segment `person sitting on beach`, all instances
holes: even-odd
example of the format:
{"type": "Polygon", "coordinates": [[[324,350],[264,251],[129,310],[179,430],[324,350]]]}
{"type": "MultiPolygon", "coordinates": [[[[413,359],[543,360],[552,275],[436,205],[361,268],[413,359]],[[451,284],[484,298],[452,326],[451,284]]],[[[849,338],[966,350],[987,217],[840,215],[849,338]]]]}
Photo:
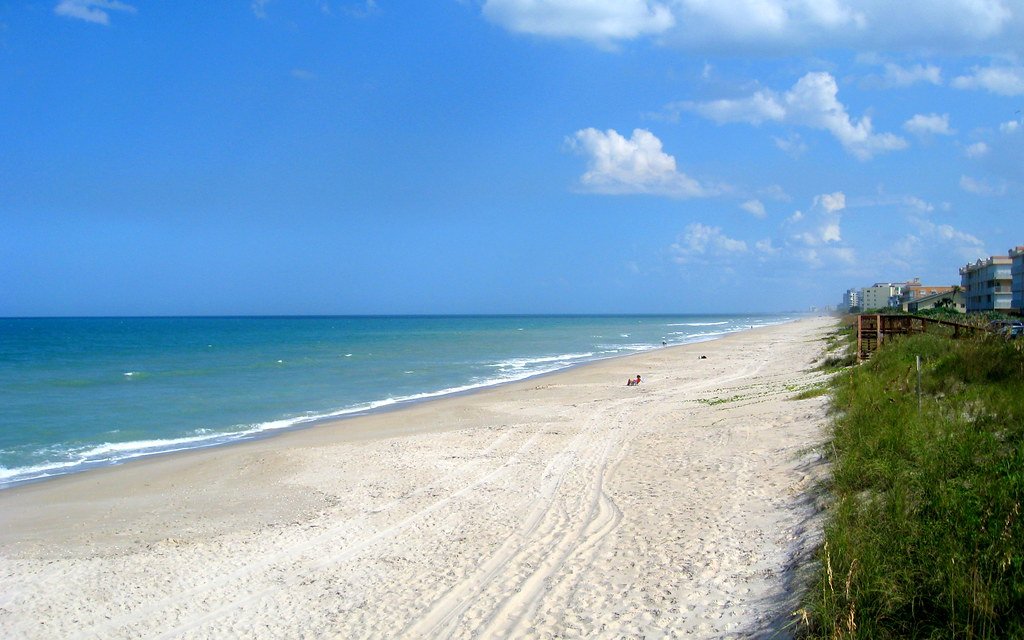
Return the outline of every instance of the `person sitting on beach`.
{"type": "Polygon", "coordinates": [[[641,382],[641,377],[638,373],[637,375],[634,382],[633,383],[634,387],[636,385],[639,385],[641,382]]]}

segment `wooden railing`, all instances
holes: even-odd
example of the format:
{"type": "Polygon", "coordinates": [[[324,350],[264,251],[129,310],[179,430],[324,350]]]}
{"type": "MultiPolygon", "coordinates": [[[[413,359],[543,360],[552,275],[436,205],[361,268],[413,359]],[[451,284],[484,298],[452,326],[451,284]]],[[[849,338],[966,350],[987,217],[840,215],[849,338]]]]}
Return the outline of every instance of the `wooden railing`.
{"type": "Polygon", "coordinates": [[[954,338],[958,338],[963,333],[984,330],[970,325],[948,321],[907,315],[887,314],[862,314],[858,316],[857,343],[858,361],[866,360],[887,340],[895,336],[926,332],[931,327],[943,326],[952,328],[954,338]]]}

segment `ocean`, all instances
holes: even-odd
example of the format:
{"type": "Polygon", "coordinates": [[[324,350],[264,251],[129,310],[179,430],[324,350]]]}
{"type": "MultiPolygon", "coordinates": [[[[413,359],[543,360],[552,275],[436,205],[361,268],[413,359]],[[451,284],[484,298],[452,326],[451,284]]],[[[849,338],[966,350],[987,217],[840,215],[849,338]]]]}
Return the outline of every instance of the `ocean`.
{"type": "Polygon", "coordinates": [[[795,319],[792,315],[504,316],[69,318],[0,319],[0,488],[155,454],[225,444],[345,416],[517,380],[591,361],[677,344],[708,340],[737,331],[795,319]]]}

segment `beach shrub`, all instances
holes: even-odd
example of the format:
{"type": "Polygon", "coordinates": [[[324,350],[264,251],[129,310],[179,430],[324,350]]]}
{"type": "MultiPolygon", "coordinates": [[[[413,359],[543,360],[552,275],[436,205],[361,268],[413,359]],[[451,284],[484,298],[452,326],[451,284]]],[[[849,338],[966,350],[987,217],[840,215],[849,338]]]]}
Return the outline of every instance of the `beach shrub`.
{"type": "Polygon", "coordinates": [[[1024,638],[1024,439],[1024,355],[1016,343],[985,334],[958,340],[921,333],[888,342],[870,361],[833,377],[832,475],[828,489],[835,498],[825,528],[825,543],[819,553],[820,576],[798,621],[804,636],[824,638],[1024,638]],[[918,398],[916,355],[922,357],[921,394],[918,398]]]}

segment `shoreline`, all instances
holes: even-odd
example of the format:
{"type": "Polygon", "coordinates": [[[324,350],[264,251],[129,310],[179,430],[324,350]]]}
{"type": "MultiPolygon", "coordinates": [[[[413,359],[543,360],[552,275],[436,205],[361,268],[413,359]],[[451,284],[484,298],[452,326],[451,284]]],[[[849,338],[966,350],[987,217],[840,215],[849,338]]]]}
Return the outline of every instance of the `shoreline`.
{"type": "Polygon", "coordinates": [[[813,510],[803,497],[815,478],[825,399],[792,401],[794,389],[821,381],[825,375],[809,369],[834,318],[808,318],[689,344],[598,361],[533,378],[226,446],[180,452],[17,486],[0,492],[0,555],[10,570],[0,578],[0,633],[18,637],[251,635],[259,628],[274,636],[292,631],[377,637],[512,634],[618,636],[669,629],[711,638],[773,628],[786,605],[784,584],[795,558],[814,541],[813,510]],[[645,381],[640,387],[624,387],[625,377],[640,372],[645,381]]]}
{"type": "MultiPolygon", "coordinates": [[[[134,454],[110,460],[70,463],[64,471],[11,480],[0,480],[0,493],[19,487],[53,480],[64,477],[166,456],[186,454],[190,452],[235,445],[279,436],[290,432],[329,425],[382,412],[401,410],[416,404],[472,394],[512,384],[534,380],[602,362],[634,357],[659,349],[670,349],[720,340],[731,335],[801,320],[800,316],[792,319],[728,331],[712,336],[700,336],[692,340],[668,345],[654,345],[642,351],[595,358],[575,363],[553,370],[529,374],[521,378],[504,380],[498,379],[446,389],[421,392],[408,398],[368,400],[367,405],[339,409],[317,416],[271,419],[255,424],[260,425],[283,421],[291,422],[284,427],[245,429],[211,435],[207,439],[196,436],[179,438],[190,443],[174,449],[176,439],[166,440],[166,445],[153,445],[154,452],[139,447],[134,454]]],[[[115,444],[128,445],[132,442],[115,444]]],[[[23,469],[37,469],[38,466],[23,469]]]]}

